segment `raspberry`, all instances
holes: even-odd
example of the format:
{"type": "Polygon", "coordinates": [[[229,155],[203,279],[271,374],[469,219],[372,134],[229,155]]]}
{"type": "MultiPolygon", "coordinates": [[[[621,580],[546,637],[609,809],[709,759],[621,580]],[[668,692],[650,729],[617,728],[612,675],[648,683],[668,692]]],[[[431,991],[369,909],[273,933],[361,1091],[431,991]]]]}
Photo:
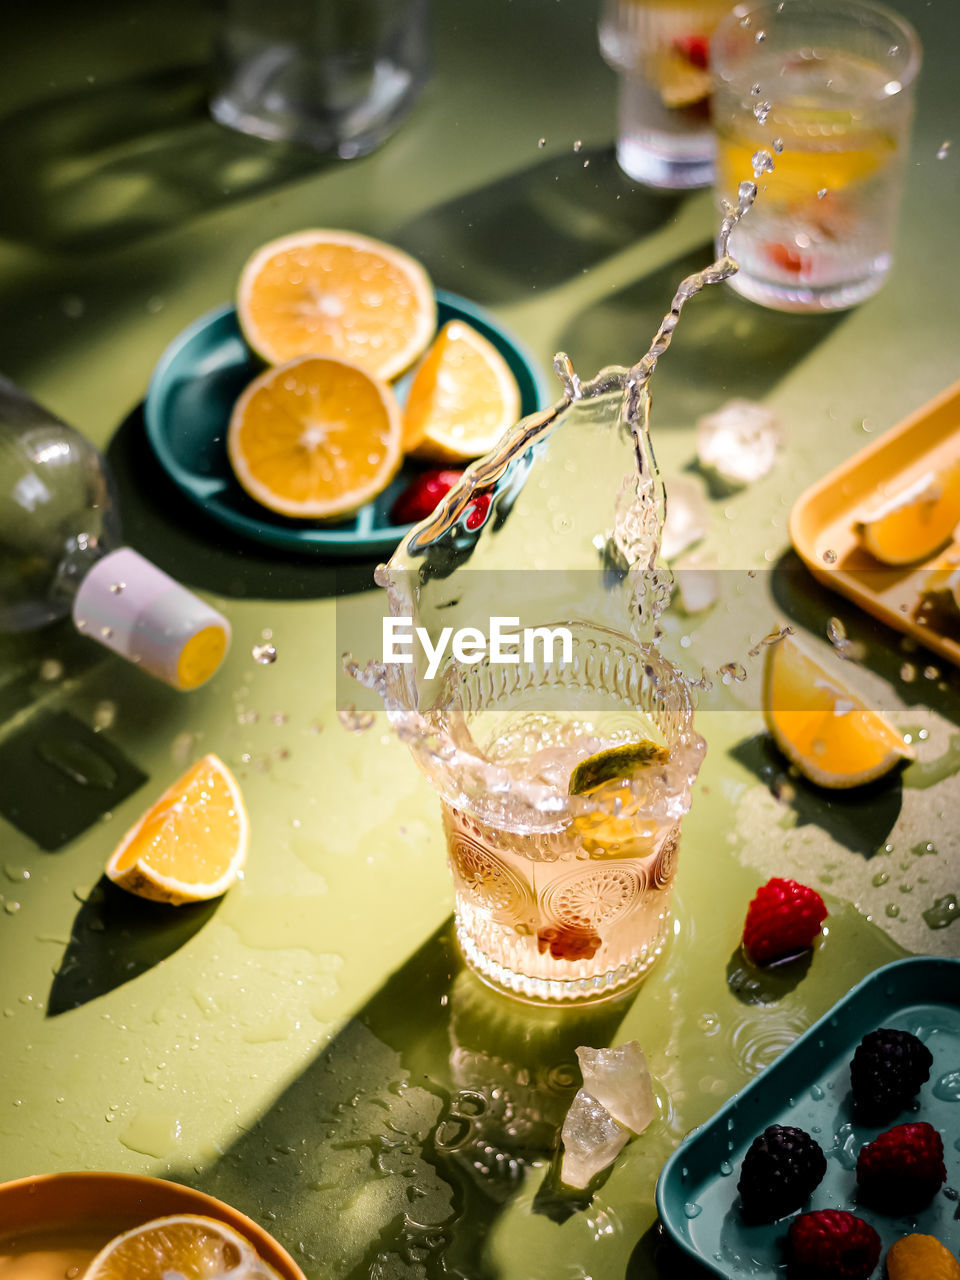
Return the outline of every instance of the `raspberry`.
{"type": "Polygon", "coordinates": [[[398,495],[391,509],[391,519],[397,524],[408,524],[415,523],[428,517],[440,501],[459,480],[462,472],[455,470],[430,470],[419,475],[398,495]]]}
{"type": "Polygon", "coordinates": [[[738,1185],[743,1216],[748,1220],[756,1222],[769,1222],[795,1210],[806,1200],[822,1179],[826,1170],[825,1156],[816,1141],[800,1128],[772,1125],[753,1141],[743,1160],[738,1185]]]}
{"type": "Polygon", "coordinates": [[[774,877],[759,889],[749,906],[743,932],[743,945],[750,959],[761,966],[796,954],[810,946],[819,934],[822,922],[828,914],[822,898],[813,890],[793,880],[774,877]]]}
{"type": "Polygon", "coordinates": [[[788,1243],[793,1265],[792,1270],[822,1280],[865,1280],[875,1268],[880,1256],[882,1246],[879,1234],[860,1218],[842,1210],[824,1210],[799,1215],[790,1225],[788,1243]]]}
{"type": "Polygon", "coordinates": [[[941,1135],[927,1122],[916,1122],[897,1126],[881,1134],[873,1141],[861,1148],[857,1163],[857,1181],[860,1199],[881,1210],[894,1213],[909,1212],[926,1206],[946,1179],[941,1135]]]}
{"type": "Polygon", "coordinates": [[[854,1103],[858,1119],[868,1123],[884,1123],[898,1114],[928,1079],[933,1059],[929,1050],[916,1036],[901,1030],[881,1028],[865,1036],[856,1050],[851,1065],[851,1080],[854,1103]]]}

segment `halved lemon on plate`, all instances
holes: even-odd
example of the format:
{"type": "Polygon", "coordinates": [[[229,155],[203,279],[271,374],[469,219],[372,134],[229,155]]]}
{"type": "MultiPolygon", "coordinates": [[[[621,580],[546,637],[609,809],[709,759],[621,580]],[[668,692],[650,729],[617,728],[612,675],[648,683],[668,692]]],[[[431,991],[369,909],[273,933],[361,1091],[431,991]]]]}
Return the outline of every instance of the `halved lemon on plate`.
{"type": "Polygon", "coordinates": [[[240,325],[248,344],[269,364],[282,364],[303,355],[323,355],[354,362],[376,378],[388,381],[400,375],[425,350],[436,330],[436,302],[432,283],[422,266],[403,251],[377,240],[348,231],[319,229],[290,234],[265,244],[250,257],[240,276],[237,304],[240,325]]]}
{"type": "Polygon", "coordinates": [[[105,872],[112,882],[139,896],[175,905],[220,897],[234,883],[246,859],[249,842],[249,822],[239,785],[230,770],[218,757],[210,753],[185,772],[128,831],[108,861],[105,872]]]}
{"type": "Polygon", "coordinates": [[[172,1280],[212,1280],[219,1277],[228,1277],[232,1280],[277,1280],[277,1273],[261,1260],[251,1245],[233,1229],[218,1221],[199,1215],[176,1215],[153,1220],[124,1233],[110,1241],[93,1259],[84,1273],[84,1280],[172,1280]]]}
{"type": "Polygon", "coordinates": [[[904,742],[902,734],[880,713],[870,708],[848,683],[840,671],[828,669],[796,636],[788,636],[766,650],[763,686],[763,708],[766,725],[781,752],[812,782],[830,789],[847,789],[877,780],[904,761],[915,759],[915,752],[904,742]]]}
{"type": "Polygon", "coordinates": [[[882,563],[895,566],[907,565],[927,559],[950,540],[960,520],[960,460],[941,469],[928,471],[909,485],[862,512],[854,524],[854,531],[865,548],[882,563]]]}
{"type": "Polygon", "coordinates": [[[304,356],[264,372],[243,391],[233,409],[227,435],[227,454],[238,481],[253,499],[276,513],[303,519],[342,519],[379,494],[395,475],[402,461],[402,428],[400,408],[390,387],[354,363],[329,357],[304,356]]]}
{"type": "Polygon", "coordinates": [[[440,462],[461,462],[482,456],[492,449],[506,430],[520,418],[521,392],[506,360],[487,338],[463,321],[453,320],[444,325],[415,373],[404,410],[404,448],[416,456],[440,462]]]}

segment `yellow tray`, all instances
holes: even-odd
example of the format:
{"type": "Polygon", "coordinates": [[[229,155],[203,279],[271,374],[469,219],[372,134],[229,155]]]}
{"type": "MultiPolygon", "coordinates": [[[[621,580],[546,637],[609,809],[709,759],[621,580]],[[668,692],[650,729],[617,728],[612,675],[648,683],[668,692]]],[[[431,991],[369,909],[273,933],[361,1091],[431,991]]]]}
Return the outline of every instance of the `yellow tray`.
{"type": "Polygon", "coordinates": [[[920,592],[926,575],[933,568],[960,565],[960,544],[956,539],[926,561],[896,568],[882,565],[858,542],[853,530],[854,519],[880,486],[906,486],[930,470],[960,456],[960,382],[957,382],[807,490],[793,506],[789,526],[791,539],[800,557],[818,579],[855,602],[873,615],[960,666],[960,626],[953,626],[924,605],[920,592]]]}

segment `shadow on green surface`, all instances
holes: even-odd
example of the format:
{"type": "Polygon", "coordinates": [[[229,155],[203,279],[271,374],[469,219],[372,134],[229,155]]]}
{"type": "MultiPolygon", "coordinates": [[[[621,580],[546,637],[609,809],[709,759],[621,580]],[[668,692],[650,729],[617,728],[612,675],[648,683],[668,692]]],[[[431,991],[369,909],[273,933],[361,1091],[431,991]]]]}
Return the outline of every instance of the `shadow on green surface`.
{"type": "Polygon", "coordinates": [[[212,918],[222,900],[174,907],[141,899],[115,886],[102,876],[81,906],[74,920],[69,941],[52,983],[47,1003],[47,1017],[53,1017],[81,1006],[132,980],[169,957],[193,937],[212,918]]]}
{"type": "Polygon", "coordinates": [[[106,451],[116,482],[127,542],[168,573],[189,586],[232,598],[251,598],[267,600],[317,599],[371,589],[377,559],[337,564],[314,555],[298,556],[244,539],[209,518],[177,490],[158,465],[145,435],[142,406],[137,406],[118,427],[106,451]]]}
{"type": "Polygon", "coordinates": [[[761,968],[747,961],[739,945],[731,955],[726,967],[727,985],[732,994],[743,1004],[752,1006],[776,1003],[792,992],[807,975],[813,958],[813,950],[807,949],[795,957],[761,968]]]}
{"type": "Polygon", "coordinates": [[[900,814],[903,785],[899,772],[872,784],[840,791],[827,791],[787,772],[788,765],[768,734],[762,733],[744,740],[731,749],[731,755],[754,774],[788,810],[796,814],[796,826],[811,824],[819,826],[837,842],[869,859],[885,844],[900,814]]]}
{"type": "Polygon", "coordinates": [[[674,216],[683,196],[652,191],[632,182],[618,167],[613,147],[573,152],[550,158],[434,207],[397,230],[395,240],[424,264],[437,284],[489,305],[528,297],[530,290],[554,287],[657,230],[674,216]]]}
{"type": "Polygon", "coordinates": [[[302,1266],[321,1260],[332,1274],[360,1277],[410,1274],[483,1280],[494,1275],[491,1263],[482,1261],[485,1240],[505,1203],[521,1192],[531,1164],[552,1159],[561,1123],[581,1080],[575,1049],[579,1044],[607,1045],[629,1008],[630,997],[579,1011],[517,1004],[488,990],[462,966],[449,921],[398,970],[261,1117],[207,1173],[174,1175],[241,1208],[269,1226],[286,1244],[303,1241],[302,1266]]]}
{"type": "Polygon", "coordinates": [[[659,1218],[640,1238],[629,1260],[624,1280],[649,1280],[653,1277],[663,1276],[675,1280],[705,1280],[711,1273],[694,1261],[671,1240],[659,1218]]]}
{"type": "MultiPolygon", "coordinates": [[[[843,322],[843,315],[795,315],[765,309],[746,301],[727,287],[708,288],[687,307],[676,338],[677,358],[661,361],[655,377],[656,426],[690,425],[702,414],[714,409],[731,395],[760,400],[843,322]]],[[[714,246],[706,240],[703,246],[590,305],[569,322],[558,343],[580,370],[589,372],[611,363],[633,363],[642,356],[669,306],[681,279],[704,268],[714,257],[714,246]]]]}
{"type": "Polygon", "coordinates": [[[148,776],[104,736],[65,711],[40,709],[0,742],[0,814],[48,853],[58,850],[81,834],[143,784],[148,776]]]}
{"type": "Polygon", "coordinates": [[[18,196],[0,203],[0,236],[47,249],[84,253],[117,247],[184,224],[197,215],[316,171],[323,162],[313,151],[261,141],[220,127],[208,116],[205,66],[180,66],[109,84],[96,84],[32,104],[0,119],[0,167],[6,187],[18,196]]]}
{"type": "Polygon", "coordinates": [[[831,617],[839,618],[851,640],[864,646],[862,664],[884,679],[895,691],[897,700],[908,705],[927,705],[935,708],[937,713],[960,725],[960,672],[947,661],[872,616],[840,594],[832,592],[812,575],[792,548],[784,553],[773,567],[771,589],[775,603],[790,622],[823,637],[831,617]],[[937,673],[931,681],[923,674],[929,670],[937,673]]]}

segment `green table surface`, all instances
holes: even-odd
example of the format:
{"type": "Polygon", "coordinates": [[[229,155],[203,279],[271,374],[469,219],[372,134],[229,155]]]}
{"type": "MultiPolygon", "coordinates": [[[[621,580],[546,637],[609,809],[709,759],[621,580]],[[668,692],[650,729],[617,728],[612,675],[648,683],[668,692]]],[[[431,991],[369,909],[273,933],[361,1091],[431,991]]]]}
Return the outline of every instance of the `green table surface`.
{"type": "MultiPolygon", "coordinates": [[[[4,18],[6,63],[0,83],[0,368],[107,449],[118,476],[129,541],[226,612],[236,637],[226,664],[205,689],[177,696],[62,627],[0,643],[0,734],[16,733],[46,708],[95,726],[148,780],[77,838],[49,853],[0,819],[0,1177],[78,1168],[157,1173],[214,1191],[262,1221],[297,1255],[309,1277],[457,1275],[521,1280],[678,1274],[653,1225],[655,1177],[671,1149],[868,970],[910,951],[958,954],[960,925],[931,930],[921,913],[960,886],[960,783],[943,767],[863,803],[803,789],[791,805],[770,791],[777,763],[763,740],[754,670],[698,720],[710,746],[683,838],[674,938],[667,955],[632,1000],[589,1013],[537,1011],[492,995],[464,971],[450,936],[451,895],[435,798],[381,718],[366,733],[348,733],[338,720],[335,689],[337,604],[371,588],[371,568],[291,559],[232,539],[184,503],[158,472],[143,437],[140,403],[156,358],[184,324],[230,297],[244,257],[267,238],[308,225],[344,226],[386,238],[418,255],[439,285],[488,305],[548,368],[555,349],[567,349],[581,373],[639,355],[682,273],[708,258],[714,220],[709,192],[680,197],[643,192],[619,173],[613,154],[615,81],[595,50],[595,6],[574,0],[444,0],[435,8],[435,72],[423,98],[394,137],[371,157],[344,164],[230,135],[206,118],[207,48],[216,17],[178,0],[132,6],[116,1],[93,6],[24,5],[4,18]],[[219,904],[172,915],[97,886],[111,847],[148,802],[200,751],[216,751],[238,772],[254,835],[245,878],[219,904]],[[645,1046],[664,1106],[661,1119],[625,1151],[589,1205],[564,1213],[546,1176],[557,1126],[577,1084],[574,1046],[637,1038],[645,1046]],[[827,897],[829,931],[802,980],[745,991],[731,980],[745,905],[758,883],[774,872],[797,875],[827,897]],[[258,666],[250,649],[270,629],[278,661],[258,666]],[[42,661],[62,663],[60,679],[42,679],[42,661]]],[[[777,315],[720,290],[695,301],[655,382],[654,441],[668,481],[690,470],[695,417],[733,395],[765,400],[782,417],[785,445],[771,475],[735,496],[711,500],[706,552],[723,568],[758,571],[754,640],[779,618],[821,637],[834,614],[867,649],[855,677],[920,734],[921,760],[949,757],[960,708],[957,672],[925,672],[932,660],[792,569],[785,521],[802,489],[958,377],[960,120],[954,73],[960,26],[952,0],[903,0],[926,48],[895,269],[879,296],[833,319],[777,315]]]]}

